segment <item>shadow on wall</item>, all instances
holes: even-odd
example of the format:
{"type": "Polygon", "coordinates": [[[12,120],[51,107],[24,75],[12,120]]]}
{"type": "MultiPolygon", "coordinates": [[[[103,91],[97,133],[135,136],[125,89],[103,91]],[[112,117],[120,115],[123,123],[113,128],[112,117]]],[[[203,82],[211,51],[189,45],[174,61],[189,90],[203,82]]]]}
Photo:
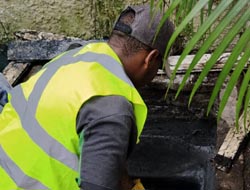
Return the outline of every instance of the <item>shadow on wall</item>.
{"type": "Polygon", "coordinates": [[[0,45],[0,72],[2,72],[2,70],[6,67],[8,63],[7,58],[7,46],[5,45],[0,45]]]}

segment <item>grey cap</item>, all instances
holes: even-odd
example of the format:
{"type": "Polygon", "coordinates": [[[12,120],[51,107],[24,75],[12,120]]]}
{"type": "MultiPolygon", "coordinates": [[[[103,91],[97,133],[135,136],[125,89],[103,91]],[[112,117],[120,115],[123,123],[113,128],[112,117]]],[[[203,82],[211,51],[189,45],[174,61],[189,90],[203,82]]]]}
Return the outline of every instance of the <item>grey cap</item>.
{"type": "MultiPolygon", "coordinates": [[[[174,26],[172,22],[168,20],[167,19],[161,28],[160,31],[156,37],[155,41],[154,39],[157,31],[157,28],[161,20],[163,15],[161,11],[159,9],[156,13],[153,9],[152,13],[149,5],[137,5],[135,6],[129,6],[124,10],[122,12],[120,16],[114,26],[114,30],[117,30],[122,32],[138,40],[151,48],[159,50],[160,54],[164,56],[167,45],[172,34],[174,30],[174,26]],[[125,14],[130,11],[132,11],[135,13],[135,17],[131,25],[129,25],[125,24],[120,21],[120,17],[124,14],[125,14]]],[[[168,63],[166,63],[165,66],[166,73],[169,78],[171,74],[171,72],[170,67],[168,63]]]]}

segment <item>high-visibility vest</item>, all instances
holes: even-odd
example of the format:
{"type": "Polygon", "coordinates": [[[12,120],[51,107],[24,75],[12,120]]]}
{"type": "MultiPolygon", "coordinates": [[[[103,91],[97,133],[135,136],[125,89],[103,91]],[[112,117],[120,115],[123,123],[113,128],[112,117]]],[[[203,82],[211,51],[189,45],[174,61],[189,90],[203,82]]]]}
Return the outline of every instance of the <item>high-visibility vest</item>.
{"type": "Polygon", "coordinates": [[[83,104],[93,97],[98,96],[119,95],[124,97],[133,104],[138,133],[138,140],[143,128],[147,112],[147,108],[141,97],[124,71],[122,65],[114,51],[104,42],[91,43],[82,48],[78,48],[64,53],[58,56],[47,64],[36,74],[27,81],[14,88],[9,96],[9,103],[6,104],[0,116],[0,190],[25,189],[48,189],[57,190],[79,189],[76,180],[78,175],[79,139],[76,129],[76,120],[78,112],[83,104]]]}

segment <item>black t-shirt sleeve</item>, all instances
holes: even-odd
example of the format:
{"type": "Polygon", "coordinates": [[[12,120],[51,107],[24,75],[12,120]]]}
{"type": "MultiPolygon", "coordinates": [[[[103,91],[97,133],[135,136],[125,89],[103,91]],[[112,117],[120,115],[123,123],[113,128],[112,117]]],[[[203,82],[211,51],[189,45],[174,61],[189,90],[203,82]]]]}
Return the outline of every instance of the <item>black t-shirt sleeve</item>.
{"type": "Polygon", "coordinates": [[[81,109],[79,112],[77,120],[77,131],[79,135],[82,135],[83,142],[80,146],[81,151],[80,160],[80,187],[87,189],[94,185],[99,188],[103,187],[103,189],[119,189],[119,182],[126,163],[126,159],[136,143],[136,131],[134,113],[132,104],[123,97],[119,96],[106,96],[104,97],[96,97],[87,102],[81,109]]]}

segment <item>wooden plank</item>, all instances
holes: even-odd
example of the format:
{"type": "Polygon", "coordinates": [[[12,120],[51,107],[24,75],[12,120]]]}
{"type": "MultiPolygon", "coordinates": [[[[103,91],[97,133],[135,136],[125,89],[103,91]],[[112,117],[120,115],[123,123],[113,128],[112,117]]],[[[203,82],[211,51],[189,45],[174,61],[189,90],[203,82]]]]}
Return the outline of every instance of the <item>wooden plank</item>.
{"type": "MultiPolygon", "coordinates": [[[[216,63],[212,68],[207,76],[203,81],[201,87],[199,88],[199,92],[207,92],[205,91],[211,92],[216,82],[218,76],[218,72],[220,72],[223,68],[227,60],[231,54],[232,53],[223,53],[219,58],[216,63]]],[[[191,91],[199,75],[204,68],[204,67],[209,59],[211,58],[212,54],[205,54],[198,62],[197,64],[192,71],[189,78],[188,78],[184,87],[181,91],[191,91]]],[[[195,55],[188,55],[182,62],[176,73],[176,76],[170,89],[175,90],[177,90],[183,79],[185,74],[191,63],[195,55]]],[[[154,78],[153,83],[161,87],[159,88],[164,88],[168,85],[170,80],[167,78],[166,73],[164,70],[159,70],[156,77],[154,78]]],[[[180,57],[181,56],[170,56],[168,59],[168,64],[170,64],[170,70],[172,70],[173,71],[180,57]]],[[[250,59],[245,66],[246,70],[249,65],[250,67],[250,59]]]]}
{"type": "Polygon", "coordinates": [[[20,78],[22,78],[23,75],[27,75],[29,71],[30,63],[22,63],[10,62],[5,68],[3,71],[3,74],[6,78],[9,83],[13,86],[14,86],[18,83],[20,78]]]}
{"type": "MultiPolygon", "coordinates": [[[[216,63],[211,70],[211,72],[216,72],[221,71],[224,66],[224,65],[231,54],[232,53],[223,53],[219,58],[216,63]]],[[[200,73],[203,69],[209,59],[211,58],[212,54],[204,54],[198,62],[197,64],[192,71],[192,73],[200,73]]],[[[187,55],[181,64],[177,71],[177,73],[185,73],[189,67],[195,55],[187,55]]],[[[180,57],[181,56],[171,56],[168,58],[168,62],[170,65],[170,69],[173,70],[174,70],[175,67],[180,57]]],[[[250,66],[250,59],[246,65],[246,68],[249,64],[250,66]]],[[[240,60],[240,57],[239,58],[240,60]]]]}
{"type": "Polygon", "coordinates": [[[239,119],[239,129],[237,132],[236,128],[231,128],[228,132],[217,154],[215,158],[216,166],[219,169],[223,171],[228,172],[231,168],[235,160],[237,159],[249,140],[250,124],[250,112],[248,109],[247,116],[247,120],[245,128],[244,125],[244,114],[241,115],[239,119]]]}

